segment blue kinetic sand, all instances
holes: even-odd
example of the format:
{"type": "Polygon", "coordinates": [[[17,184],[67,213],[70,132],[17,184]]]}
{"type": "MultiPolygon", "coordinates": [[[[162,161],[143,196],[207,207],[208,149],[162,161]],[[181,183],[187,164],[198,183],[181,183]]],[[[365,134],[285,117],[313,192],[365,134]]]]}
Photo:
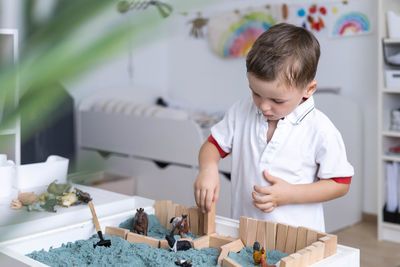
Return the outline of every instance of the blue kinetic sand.
{"type": "Polygon", "coordinates": [[[165,249],[157,248],[152,248],[150,245],[142,243],[131,243],[119,237],[105,235],[104,238],[111,240],[111,247],[99,247],[93,248],[93,244],[96,244],[100,239],[94,234],[89,240],[79,240],[73,243],[64,244],[59,248],[50,248],[48,252],[43,250],[39,251],[34,251],[26,256],[50,266],[159,266],[176,267],[175,262],[178,258],[192,261],[193,266],[215,266],[219,255],[218,249],[213,248],[204,248],[200,250],[194,249],[190,249],[186,251],[171,252],[165,249]]]}
{"type": "MultiPolygon", "coordinates": [[[[231,252],[228,255],[229,258],[231,258],[244,267],[254,267],[253,252],[253,247],[249,246],[244,247],[241,251],[237,253],[231,252]]],[[[266,254],[267,256],[266,260],[269,265],[274,265],[278,262],[279,262],[281,258],[288,256],[288,254],[286,254],[280,251],[276,250],[266,250],[266,254]]]]}

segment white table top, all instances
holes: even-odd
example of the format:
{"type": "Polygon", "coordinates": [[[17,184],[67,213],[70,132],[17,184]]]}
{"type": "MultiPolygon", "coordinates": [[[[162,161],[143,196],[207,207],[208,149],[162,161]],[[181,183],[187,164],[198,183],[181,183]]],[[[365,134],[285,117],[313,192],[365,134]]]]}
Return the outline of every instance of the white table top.
{"type": "MultiPolygon", "coordinates": [[[[95,231],[94,227],[91,221],[91,214],[88,205],[81,205],[68,208],[59,208],[56,213],[41,212],[33,213],[25,211],[20,211],[15,214],[8,206],[6,212],[8,216],[11,214],[11,218],[0,218],[0,243],[7,240],[0,249],[0,265],[14,259],[30,265],[45,266],[23,255],[38,246],[38,241],[41,245],[50,246],[56,240],[60,242],[70,241],[71,235],[75,237],[85,238],[95,231]],[[81,236],[84,232],[87,236],[81,236]],[[16,251],[15,246],[20,248],[16,251]],[[9,224],[13,222],[16,224],[9,224]]],[[[154,202],[153,200],[137,197],[132,197],[86,186],[77,185],[78,188],[88,193],[92,196],[96,211],[100,221],[104,225],[113,225],[111,222],[115,221],[120,222],[122,217],[128,213],[132,214],[136,208],[140,207],[151,208],[154,202]]],[[[310,266],[314,267],[360,267],[360,253],[359,249],[338,245],[337,253],[310,266]]],[[[216,232],[223,235],[234,236],[238,236],[238,230],[239,222],[225,217],[216,216],[216,232]]],[[[4,207],[1,207],[0,211],[3,212],[4,207]]]]}
{"type": "MultiPolygon", "coordinates": [[[[3,200],[0,203],[0,242],[11,239],[65,226],[88,220],[92,218],[88,205],[84,204],[68,207],[56,206],[57,213],[43,211],[37,212],[28,212],[25,207],[20,210],[14,210],[9,207],[11,200],[3,200]]],[[[132,197],[96,188],[80,185],[72,185],[75,187],[90,194],[98,217],[102,217],[129,210],[135,208],[135,202],[132,197]]],[[[31,191],[38,193],[46,192],[46,188],[33,188],[31,191]]]]}

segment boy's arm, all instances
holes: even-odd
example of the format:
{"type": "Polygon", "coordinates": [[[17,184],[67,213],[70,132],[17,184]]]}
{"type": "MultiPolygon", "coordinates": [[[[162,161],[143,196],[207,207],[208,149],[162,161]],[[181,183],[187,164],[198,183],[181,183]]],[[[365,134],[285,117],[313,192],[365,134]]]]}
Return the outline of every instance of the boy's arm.
{"type": "Polygon", "coordinates": [[[344,196],[349,190],[350,184],[339,183],[331,179],[322,179],[314,183],[308,184],[303,184],[293,185],[293,193],[289,200],[290,204],[312,203],[323,202],[335,199],[344,196]]]}
{"type": "Polygon", "coordinates": [[[194,184],[194,194],[196,203],[198,207],[200,207],[203,213],[210,211],[212,202],[217,202],[219,195],[219,188],[220,184],[219,180],[218,165],[219,159],[221,158],[220,153],[216,146],[207,140],[202,146],[199,153],[199,173],[196,180],[194,184]]]}
{"type": "Polygon", "coordinates": [[[314,183],[308,184],[291,184],[277,177],[271,175],[264,171],[264,178],[272,184],[269,186],[254,186],[253,199],[254,199],[253,203],[256,207],[265,212],[271,212],[275,207],[290,204],[296,204],[315,203],[327,201],[343,196],[349,191],[350,184],[338,183],[331,179],[322,179],[314,183]],[[258,195],[254,192],[260,193],[258,195]]]}

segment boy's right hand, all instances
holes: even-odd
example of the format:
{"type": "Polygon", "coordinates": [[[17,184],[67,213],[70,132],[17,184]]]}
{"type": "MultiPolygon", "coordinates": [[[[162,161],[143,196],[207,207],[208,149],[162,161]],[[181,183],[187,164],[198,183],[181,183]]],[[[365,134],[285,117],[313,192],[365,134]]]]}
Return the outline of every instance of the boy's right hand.
{"type": "Polygon", "coordinates": [[[219,195],[220,184],[219,179],[218,168],[215,169],[211,168],[206,170],[200,170],[196,180],[194,184],[194,192],[196,204],[200,208],[203,213],[209,212],[211,210],[211,206],[213,202],[217,202],[219,195]]]}

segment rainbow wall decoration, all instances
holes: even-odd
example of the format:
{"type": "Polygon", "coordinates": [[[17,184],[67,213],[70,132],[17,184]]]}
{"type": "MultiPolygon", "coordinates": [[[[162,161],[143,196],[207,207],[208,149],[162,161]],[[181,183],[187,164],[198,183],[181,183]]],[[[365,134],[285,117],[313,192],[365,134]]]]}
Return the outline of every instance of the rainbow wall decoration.
{"type": "Polygon", "coordinates": [[[257,38],[266,30],[275,24],[276,24],[276,20],[268,13],[264,11],[255,11],[239,17],[237,14],[231,16],[227,15],[218,19],[219,23],[214,20],[209,23],[210,34],[209,38],[213,49],[221,56],[225,58],[236,58],[245,56],[250,49],[257,38]]]}
{"type": "Polygon", "coordinates": [[[334,24],[332,31],[332,36],[340,36],[355,35],[369,33],[371,30],[371,26],[370,22],[368,18],[365,14],[358,12],[350,12],[345,14],[344,14],[338,18],[334,24]]]}

